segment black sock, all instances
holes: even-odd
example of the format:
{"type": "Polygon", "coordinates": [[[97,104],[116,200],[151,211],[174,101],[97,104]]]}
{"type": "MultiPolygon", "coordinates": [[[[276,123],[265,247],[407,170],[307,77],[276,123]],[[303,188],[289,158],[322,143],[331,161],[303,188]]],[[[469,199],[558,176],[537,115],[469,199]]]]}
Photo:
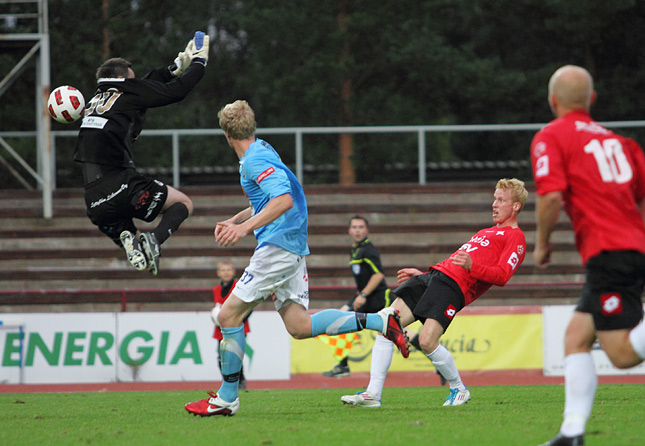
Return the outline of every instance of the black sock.
{"type": "Polygon", "coordinates": [[[419,335],[418,333],[410,340],[410,344],[416,348],[417,350],[422,351],[419,340],[419,335]]]}
{"type": "Polygon", "coordinates": [[[339,362],[339,366],[344,367],[348,367],[348,356],[346,356],[339,362]]]}
{"type": "Polygon", "coordinates": [[[179,227],[184,220],[190,216],[187,207],[182,203],[176,203],[171,206],[163,213],[162,218],[159,224],[152,232],[155,236],[159,244],[163,244],[179,227]]]}

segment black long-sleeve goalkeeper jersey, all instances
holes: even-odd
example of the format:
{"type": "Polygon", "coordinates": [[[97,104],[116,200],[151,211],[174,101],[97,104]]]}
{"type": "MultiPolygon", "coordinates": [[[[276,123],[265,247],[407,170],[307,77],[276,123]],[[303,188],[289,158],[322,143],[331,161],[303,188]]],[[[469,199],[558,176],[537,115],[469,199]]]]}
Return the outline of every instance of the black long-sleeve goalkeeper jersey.
{"type": "Polygon", "coordinates": [[[186,97],[204,75],[204,65],[199,61],[193,61],[180,76],[174,77],[167,67],[161,67],[152,71],[142,78],[138,79],[113,78],[99,79],[96,93],[87,105],[76,145],[74,159],[79,162],[105,165],[124,168],[135,167],[132,152],[132,144],[142,131],[142,118],[148,108],[158,107],[178,102],[186,97]]]}

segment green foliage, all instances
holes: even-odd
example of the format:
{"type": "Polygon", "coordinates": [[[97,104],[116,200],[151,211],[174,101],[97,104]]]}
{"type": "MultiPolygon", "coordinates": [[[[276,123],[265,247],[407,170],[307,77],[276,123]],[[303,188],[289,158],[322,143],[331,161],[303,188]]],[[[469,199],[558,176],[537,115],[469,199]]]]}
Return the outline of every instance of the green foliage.
{"type": "MultiPolygon", "coordinates": [[[[364,408],[342,405],[339,397],[356,389],[296,390],[252,390],[241,393],[241,409],[234,417],[210,418],[194,417],[183,410],[184,403],[208,397],[204,391],[180,392],[68,393],[40,394],[0,394],[0,443],[4,445],[37,444],[58,445],[81,444],[108,445],[137,445],[218,444],[230,446],[241,445],[327,445],[332,444],[381,445],[406,444],[496,445],[514,445],[539,444],[551,438],[559,429],[563,404],[563,386],[491,386],[470,388],[473,398],[467,405],[459,407],[441,407],[448,390],[444,387],[385,388],[382,408],[364,408]]],[[[644,433],[641,420],[645,404],[638,397],[643,385],[600,385],[597,393],[594,410],[588,425],[587,444],[638,445],[644,433]]]]}
{"type": "MultiPolygon", "coordinates": [[[[121,56],[130,59],[138,76],[157,66],[169,65],[197,29],[206,30],[211,37],[211,56],[205,77],[190,96],[180,104],[148,111],[146,128],[217,128],[216,112],[226,103],[242,97],[255,107],[259,127],[442,124],[481,124],[546,122],[552,118],[546,102],[546,83],[556,67],[570,63],[586,66],[595,76],[598,97],[593,116],[600,121],[641,119],[645,114],[645,104],[632,98],[645,87],[645,48],[638,38],[638,30],[645,28],[645,2],[630,0],[573,2],[562,0],[430,0],[425,2],[308,0],[299,2],[272,0],[162,2],[152,0],[91,2],[49,0],[52,87],[64,84],[76,85],[88,99],[94,93],[96,68],[107,57],[121,56]],[[102,7],[107,6],[105,19],[102,7]]],[[[428,148],[427,160],[527,159],[529,134],[480,134],[448,135],[428,148]]],[[[28,68],[2,99],[0,115],[3,130],[33,130],[34,72],[28,68]]],[[[388,162],[394,149],[390,138],[375,138],[366,143],[356,138],[356,164],[361,181],[370,179],[373,162],[388,162]]],[[[309,157],[336,163],[328,154],[338,152],[338,138],[321,137],[310,150],[320,153],[309,157]]],[[[0,54],[3,76],[27,50],[13,46],[0,54]]],[[[196,148],[195,159],[207,158],[210,147],[196,148]]],[[[14,32],[24,26],[20,20],[16,29],[0,22],[0,32],[14,32]]],[[[406,140],[399,150],[404,161],[411,156],[406,140]]],[[[71,129],[51,121],[54,129],[71,129]]]]}

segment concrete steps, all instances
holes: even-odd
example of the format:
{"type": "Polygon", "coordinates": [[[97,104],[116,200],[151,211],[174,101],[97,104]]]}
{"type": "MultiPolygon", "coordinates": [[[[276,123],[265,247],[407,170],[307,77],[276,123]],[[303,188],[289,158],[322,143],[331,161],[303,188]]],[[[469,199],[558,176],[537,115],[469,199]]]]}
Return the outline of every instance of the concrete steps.
{"type": "MultiPolygon", "coordinates": [[[[97,230],[86,217],[81,189],[57,190],[54,197],[54,219],[47,220],[40,217],[42,204],[38,193],[0,190],[0,311],[16,308],[39,308],[43,305],[70,305],[74,308],[120,305],[122,296],[125,289],[129,303],[141,308],[162,306],[183,309],[188,301],[194,305],[208,307],[212,301],[209,291],[217,281],[215,271],[216,264],[222,257],[231,258],[240,271],[246,266],[255,246],[253,237],[242,239],[235,247],[219,248],[212,237],[215,222],[229,217],[248,205],[239,187],[216,187],[189,188],[184,191],[194,200],[195,212],[162,247],[161,271],[158,276],[134,271],[114,244],[97,230]]],[[[380,250],[388,284],[394,287],[398,268],[413,266],[423,270],[448,256],[478,230],[491,225],[492,183],[438,183],[425,186],[407,185],[310,186],[305,188],[310,213],[309,240],[311,254],[307,259],[312,295],[312,308],[337,306],[353,295],[354,281],[348,266],[349,246],[347,224],[351,216],[361,214],[370,220],[370,238],[380,250]]],[[[541,301],[571,302],[578,295],[583,273],[568,221],[563,216],[554,235],[556,265],[544,270],[535,268],[531,255],[534,237],[534,198],[532,193],[519,221],[527,237],[529,256],[505,288],[494,287],[477,304],[511,301],[515,304],[537,304],[541,301]]],[[[154,223],[139,226],[144,230],[154,227],[154,223]]]]}

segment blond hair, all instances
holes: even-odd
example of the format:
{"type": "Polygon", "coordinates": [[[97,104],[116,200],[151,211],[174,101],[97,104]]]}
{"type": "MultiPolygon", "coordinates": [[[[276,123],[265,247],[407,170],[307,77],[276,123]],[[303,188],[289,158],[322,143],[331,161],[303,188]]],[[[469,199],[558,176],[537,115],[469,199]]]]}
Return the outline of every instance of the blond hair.
{"type": "Polygon", "coordinates": [[[499,180],[496,185],[495,189],[508,190],[512,190],[512,197],[514,202],[518,202],[521,204],[520,211],[523,209],[528,197],[528,192],[523,181],[515,178],[509,179],[505,178],[499,180]]]}
{"type": "Polygon", "coordinates": [[[256,129],[256,124],[254,112],[247,102],[243,100],[237,100],[234,102],[226,105],[218,112],[219,124],[222,129],[231,139],[238,140],[250,139],[254,138],[256,129]]]}
{"type": "Polygon", "coordinates": [[[219,260],[217,267],[219,270],[221,267],[228,266],[235,268],[233,263],[230,259],[226,258],[219,260]]]}

